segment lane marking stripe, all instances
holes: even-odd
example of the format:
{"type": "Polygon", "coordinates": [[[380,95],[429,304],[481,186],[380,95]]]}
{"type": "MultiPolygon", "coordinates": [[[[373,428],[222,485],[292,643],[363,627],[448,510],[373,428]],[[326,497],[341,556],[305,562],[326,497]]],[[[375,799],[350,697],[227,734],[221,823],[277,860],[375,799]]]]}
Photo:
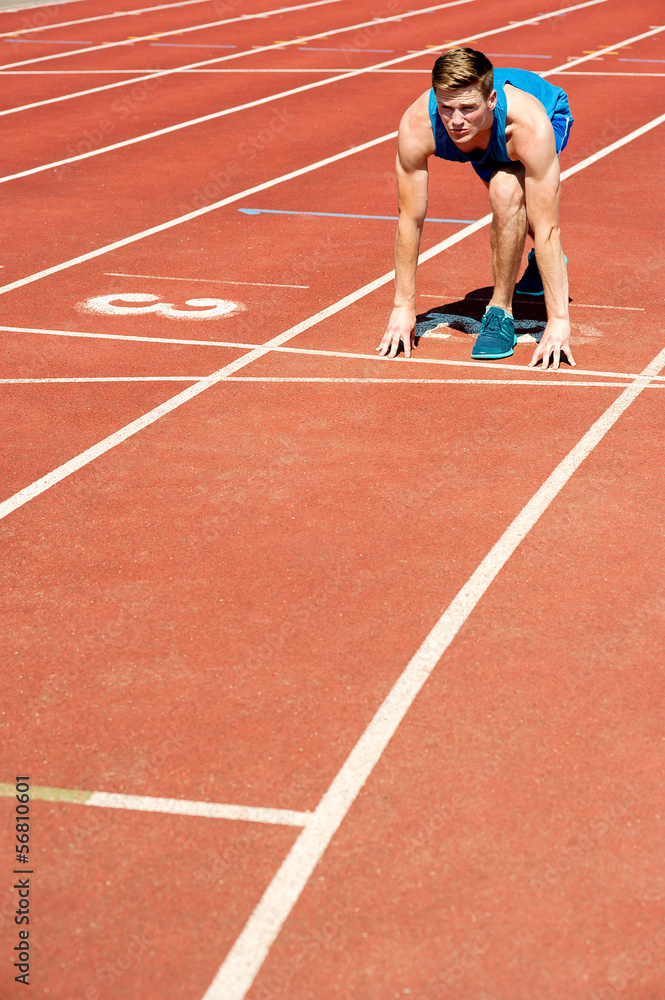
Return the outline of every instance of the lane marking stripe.
{"type": "MultiPolygon", "coordinates": [[[[278,74],[340,74],[346,72],[344,67],[330,68],[311,67],[305,68],[296,67],[288,68],[246,68],[242,67],[222,68],[215,67],[191,69],[183,67],[171,72],[186,74],[224,73],[253,74],[261,73],[278,74]]],[[[101,69],[79,70],[16,70],[0,71],[0,76],[60,75],[114,75],[144,73],[148,71],[144,68],[129,70],[124,69],[110,70],[101,69]]],[[[564,69],[556,71],[556,75],[620,77],[663,77],[665,73],[653,72],[627,72],[606,70],[600,71],[572,71],[568,74],[564,69]]],[[[367,73],[386,74],[423,74],[429,76],[432,70],[424,68],[407,68],[403,67],[395,69],[367,67],[367,73]]]]}
{"type": "Polygon", "coordinates": [[[40,2],[6,8],[2,8],[2,14],[11,13],[21,13],[26,10],[34,9],[38,7],[49,6],[57,7],[79,2],[83,2],[83,0],[45,0],[40,0],[40,2]]]}
{"type": "Polygon", "coordinates": [[[81,41],[57,39],[55,40],[44,40],[32,39],[14,38],[12,39],[4,38],[3,41],[13,44],[18,43],[35,44],[56,45],[54,44],[85,45],[93,44],[89,41],[81,41]]]}
{"type": "MultiPolygon", "coordinates": [[[[257,47],[214,59],[190,64],[177,70],[166,70],[130,80],[123,80],[107,85],[22,106],[0,112],[2,116],[33,108],[115,88],[150,79],[171,75],[176,72],[224,61],[228,61],[262,52],[274,50],[274,46],[257,46],[257,47]]],[[[58,161],[2,178],[0,182],[48,169],[64,164],[98,155],[104,152],[150,138],[165,132],[183,128],[222,116],[262,104],[265,100],[261,100],[240,106],[187,122],[156,132],[105,147],[100,150],[93,150],[79,156],[58,161]]],[[[311,40],[387,22],[400,21],[404,18],[431,12],[475,1],[476,0],[452,0],[452,2],[410,12],[406,14],[383,18],[379,18],[338,29],[331,30],[324,35],[319,33],[286,41],[280,44],[280,48],[294,45],[303,40],[311,40]]],[[[428,46],[424,49],[411,51],[405,56],[343,74],[339,77],[321,81],[295,90],[273,95],[271,99],[273,100],[315,87],[324,85],[410,60],[420,55],[431,54],[432,46],[428,46]]],[[[622,42],[597,50],[591,50],[586,54],[539,75],[544,76],[553,74],[560,70],[565,70],[623,47],[630,47],[630,43],[635,42],[659,33],[665,30],[665,26],[657,26],[647,32],[632,37],[622,42]]],[[[506,27],[497,31],[496,29],[476,35],[456,40],[453,44],[459,44],[489,36],[543,20],[602,2],[607,2],[607,0],[587,0],[587,2],[538,16],[529,20],[512,22],[506,27]]],[[[0,70],[16,67],[69,55],[92,51],[96,49],[84,49],[77,52],[71,51],[57,54],[0,66],[0,70]]],[[[312,7],[335,0],[317,0],[312,7]]]]}
{"type": "MultiPolygon", "coordinates": [[[[56,161],[0,178],[0,182],[14,179],[102,154],[106,152],[211,120],[264,104],[266,100],[274,100],[333,82],[369,72],[372,66],[352,71],[340,70],[340,76],[308,85],[218,112],[113,144],[72,157],[56,161]]],[[[270,45],[247,49],[228,55],[191,63],[181,67],[152,72],[145,75],[108,84],[0,111],[1,117],[32,109],[151,80],[170,76],[214,63],[226,62],[254,55],[260,52],[272,52],[276,46],[270,45]]],[[[339,34],[394,20],[394,16],[330,30],[329,34],[339,34]]],[[[408,16],[417,16],[421,14],[473,2],[476,0],[451,0],[444,4],[411,12],[408,16]]],[[[20,66],[50,58],[41,56],[40,59],[29,60],[0,67],[0,74],[11,65],[20,66]]],[[[375,65],[382,66],[414,58],[409,55],[375,65]]],[[[299,38],[284,43],[280,48],[295,45],[299,38]]],[[[322,37],[319,33],[308,37],[312,39],[322,37]]],[[[69,51],[59,55],[72,55],[69,51]]],[[[597,3],[608,0],[591,0],[597,3]]]]}
{"type": "MultiPolygon", "coordinates": [[[[414,59],[419,55],[432,55],[428,49],[423,49],[419,53],[407,55],[307,84],[239,105],[124,140],[96,149],[0,177],[0,184],[98,156],[109,152],[214,120],[256,107],[264,107],[267,101],[274,101],[366,74],[371,71],[414,59]]],[[[608,0],[586,0],[585,3],[544,14],[524,22],[514,22],[500,28],[459,39],[456,45],[515,29],[586,7],[608,2],[608,0]]],[[[122,81],[96,88],[95,92],[172,74],[172,70],[165,70],[145,77],[122,81]]],[[[261,51],[274,50],[274,45],[224,56],[206,62],[218,62],[231,60],[261,51]]],[[[452,0],[443,7],[459,6],[476,0],[452,0]]],[[[572,65],[589,60],[593,56],[584,56],[579,60],[564,65],[572,65]]],[[[359,26],[351,26],[336,32],[352,30],[359,26]]],[[[8,114],[20,109],[9,109],[1,114],[8,114]]],[[[186,68],[202,65],[195,63],[186,68]]],[[[654,33],[664,29],[654,29],[654,33]]]]}
{"type": "Polygon", "coordinates": [[[276,287],[285,288],[308,289],[309,285],[284,284],[261,282],[248,282],[225,279],[192,278],[186,277],[161,276],[116,272],[104,272],[105,276],[114,276],[144,278],[154,280],[166,280],[192,282],[208,284],[215,283],[231,284],[235,285],[259,287],[276,287]]]}
{"type": "Polygon", "coordinates": [[[635,382],[612,403],[557,466],[540,488],[510,524],[439,619],[414,655],[351,752],[244,927],[202,1000],[243,1000],[287,919],[331,841],[414,701],[443,655],[508,560],[588,456],[665,364],[665,348],[650,363],[635,382]]]}
{"type": "MultiPolygon", "coordinates": [[[[30,791],[30,796],[35,799],[54,802],[61,801],[84,803],[88,800],[92,793],[88,791],[73,789],[67,789],[35,786],[31,786],[30,791]]],[[[15,797],[16,791],[15,786],[7,783],[0,783],[0,797],[15,797]]]]}
{"type": "Polygon", "coordinates": [[[565,71],[559,71],[557,75],[562,75],[598,77],[664,77],[665,73],[644,73],[630,72],[594,71],[573,71],[569,73],[565,71]]]}
{"type": "Polygon", "coordinates": [[[250,188],[135,234],[30,275],[0,287],[0,294],[25,286],[50,275],[104,255],[115,250],[198,218],[227,205],[329,165],[390,140],[398,136],[395,131],[378,138],[333,155],[250,188]]]}
{"type": "MultiPolygon", "coordinates": [[[[317,376],[309,378],[279,377],[252,375],[236,375],[228,382],[343,382],[358,383],[369,382],[376,385],[389,385],[395,382],[405,385],[415,384],[420,385],[430,384],[435,385],[527,385],[548,386],[555,389],[558,385],[589,386],[604,388],[620,389],[633,384],[632,382],[568,382],[558,379],[554,382],[547,382],[543,379],[533,379],[453,378],[324,378],[317,376]]],[[[665,385],[649,385],[648,389],[665,389],[665,385]]]]}
{"type": "MultiPolygon", "coordinates": [[[[627,382],[592,382],[556,380],[547,382],[541,378],[526,378],[510,380],[492,379],[475,379],[453,378],[448,379],[426,378],[410,378],[332,377],[288,377],[236,376],[228,378],[228,382],[284,383],[360,383],[389,384],[395,383],[412,384],[467,384],[490,385],[533,385],[554,387],[558,386],[603,387],[624,387],[633,383],[627,382]]],[[[161,382],[198,382],[205,376],[155,376],[129,377],[115,376],[113,377],[92,377],[34,378],[0,378],[0,384],[39,384],[161,382]]],[[[649,388],[665,388],[660,385],[650,385],[649,388]]]]}
{"type": "MultiPolygon", "coordinates": [[[[277,48],[296,47],[303,41],[319,39],[384,23],[401,20],[397,15],[365,21],[328,31],[282,41],[277,47],[274,43],[267,45],[258,45],[229,55],[195,62],[183,67],[187,69],[236,59],[265,52],[273,52],[277,48]]],[[[0,65],[0,71],[8,69],[19,68],[38,63],[113,47],[126,46],[144,41],[150,41],[155,36],[144,36],[118,42],[106,43],[76,52],[69,51],[0,65]]],[[[474,2],[476,0],[454,0],[454,2],[416,10],[402,16],[411,17],[426,13],[436,12],[447,7],[474,2]]],[[[164,33],[161,37],[171,34],[182,34],[186,30],[201,30],[205,28],[240,22],[248,19],[242,16],[198,26],[177,32],[164,33]]],[[[296,11],[341,0],[316,0],[312,3],[291,9],[296,11]]],[[[178,68],[153,72],[148,78],[172,75],[178,68]]],[[[65,100],[81,94],[64,95],[65,100]]],[[[280,11],[273,11],[269,13],[280,13],[280,11]]]]}
{"type": "MultiPolygon", "coordinates": [[[[206,341],[170,338],[144,337],[128,335],[48,330],[37,328],[23,328],[0,325],[0,331],[65,337],[127,341],[142,343],[149,343],[224,348],[237,348],[243,350],[252,350],[263,345],[230,341],[206,341]]],[[[511,371],[530,371],[514,363],[454,360],[437,358],[419,358],[413,356],[409,359],[401,359],[406,363],[411,364],[442,365],[471,368],[505,369],[511,371]]],[[[271,352],[297,354],[357,360],[369,360],[384,364],[386,359],[375,354],[368,354],[301,347],[276,346],[271,348],[271,352]]],[[[623,379],[634,379],[640,376],[636,373],[618,372],[563,368],[558,371],[549,370],[547,374],[557,377],[565,374],[572,376],[587,376],[623,379]]],[[[654,378],[665,381],[665,376],[654,376],[654,378]]],[[[541,378],[540,370],[535,368],[534,373],[538,371],[541,378]]]]}
{"type": "MultiPolygon", "coordinates": [[[[344,309],[394,279],[394,269],[296,325],[227,365],[136,419],[0,503],[0,520],[84,466],[203,392],[227,378],[236,371],[269,353],[271,349],[281,346],[298,335],[344,309]]],[[[663,115],[612,144],[561,174],[561,180],[581,170],[653,128],[665,119],[663,115]]],[[[431,248],[419,256],[419,264],[430,259],[488,225],[492,218],[491,213],[431,248]]],[[[5,291],[12,286],[4,286],[5,291]]]]}
{"type": "MultiPolygon", "coordinates": [[[[420,297],[424,298],[426,297],[438,299],[448,298],[452,301],[459,301],[461,298],[467,301],[488,302],[489,297],[481,297],[467,296],[463,293],[456,294],[451,292],[443,292],[439,293],[419,293],[420,297]]],[[[569,302],[569,308],[613,309],[625,311],[646,311],[644,307],[631,307],[611,305],[604,305],[569,302]]],[[[526,301],[520,304],[527,305],[526,301]]]]}
{"type": "MultiPolygon", "coordinates": [[[[260,208],[248,208],[240,207],[237,211],[251,216],[261,214],[328,217],[339,218],[382,220],[397,221],[399,217],[340,213],[309,211],[287,210],[276,210],[260,208]]],[[[427,222],[452,223],[467,224],[475,222],[476,220],[444,218],[431,218],[427,217],[427,222]]]]}
{"type": "MultiPolygon", "coordinates": [[[[32,799],[53,802],[67,802],[93,807],[132,810],[271,824],[305,827],[312,813],[300,811],[155,797],[46,787],[32,786],[29,793],[32,799]]],[[[6,783],[0,783],[0,797],[14,797],[16,790],[14,786],[6,783]]]]}
{"type": "MultiPolygon", "coordinates": [[[[0,287],[0,294],[28,284],[82,262],[90,260],[119,248],[204,215],[219,208],[289,180],[333,163],[396,137],[397,130],[383,136],[275,178],[183,215],[75,258],[0,287]]],[[[608,0],[589,0],[590,5],[608,0]]],[[[472,36],[467,41],[481,36],[472,36]]],[[[333,82],[329,80],[322,83],[333,82]]],[[[580,161],[584,164],[588,161],[580,161]]],[[[564,8],[570,10],[575,8],[564,8]]]]}
{"type": "Polygon", "coordinates": [[[65,52],[47,55],[0,65],[0,69],[17,68],[45,61],[49,61],[74,55],[83,54],[116,48],[131,46],[138,42],[151,41],[158,37],[165,37],[193,32],[259,18],[267,18],[271,16],[341,2],[341,0],[312,0],[312,2],[295,6],[278,8],[261,14],[245,15],[175,29],[155,35],[136,36],[116,41],[92,45],[88,48],[75,52],[65,52]]]}
{"type": "MultiPolygon", "coordinates": [[[[302,377],[272,377],[242,376],[231,377],[228,382],[252,382],[277,383],[284,382],[307,383],[353,383],[390,384],[394,383],[405,384],[451,384],[496,385],[545,386],[549,387],[566,386],[596,387],[627,387],[633,382],[584,382],[559,380],[553,381],[547,381],[540,379],[475,379],[453,378],[448,379],[426,378],[382,378],[302,377]]],[[[649,385],[649,388],[664,389],[665,385],[649,385]]]]}
{"type": "MultiPolygon", "coordinates": [[[[123,16],[131,16],[161,10],[170,10],[173,6],[172,2],[155,6],[126,11],[116,11],[109,14],[92,16],[79,19],[20,29],[16,32],[0,32],[0,37],[11,37],[17,33],[21,35],[53,29],[111,19],[123,16]]],[[[206,2],[206,0],[179,0],[178,8],[206,2]]],[[[50,7],[56,5],[51,1],[44,4],[32,5],[13,9],[17,11],[24,10],[36,6],[45,6],[50,7]]],[[[5,8],[1,13],[8,13],[5,8]]]]}
{"type": "Polygon", "coordinates": [[[143,376],[83,377],[41,378],[0,378],[0,384],[46,384],[85,383],[101,383],[110,382],[114,383],[147,382],[194,382],[199,381],[206,376],[143,376]]]}
{"type": "Polygon", "coordinates": [[[268,808],[254,807],[141,796],[94,792],[85,805],[107,808],[154,812],[270,824],[305,827],[311,815],[310,813],[268,808]]]}

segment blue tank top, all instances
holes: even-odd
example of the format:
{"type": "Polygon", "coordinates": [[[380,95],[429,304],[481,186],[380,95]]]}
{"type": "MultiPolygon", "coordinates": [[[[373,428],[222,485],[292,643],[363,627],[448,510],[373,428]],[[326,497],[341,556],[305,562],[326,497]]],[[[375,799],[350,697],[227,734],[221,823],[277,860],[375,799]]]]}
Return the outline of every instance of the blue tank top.
{"type": "Polygon", "coordinates": [[[505,135],[506,117],[506,97],[503,85],[507,83],[536,97],[544,106],[550,120],[560,114],[569,118],[569,123],[572,123],[567,94],[561,89],[551,84],[535,73],[520,69],[494,69],[494,86],[497,92],[497,101],[494,111],[494,121],[490,141],[486,151],[472,150],[473,156],[467,155],[458,148],[449,137],[438,113],[435,91],[430,89],[429,104],[429,114],[435,141],[435,155],[444,159],[461,162],[472,162],[476,167],[483,170],[494,170],[501,166],[512,162],[508,154],[505,135]]]}

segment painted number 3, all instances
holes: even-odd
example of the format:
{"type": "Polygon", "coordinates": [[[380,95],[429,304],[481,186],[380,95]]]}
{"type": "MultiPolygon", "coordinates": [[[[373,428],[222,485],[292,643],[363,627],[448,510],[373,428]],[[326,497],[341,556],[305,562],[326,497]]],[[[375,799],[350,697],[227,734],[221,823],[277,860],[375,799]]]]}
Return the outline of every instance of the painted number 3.
{"type": "Polygon", "coordinates": [[[80,305],[82,311],[105,315],[137,316],[152,313],[170,318],[192,320],[213,319],[231,315],[244,310],[244,305],[233,301],[209,298],[195,298],[184,301],[183,307],[178,307],[174,304],[163,302],[155,295],[144,293],[115,294],[93,297],[80,305]]]}

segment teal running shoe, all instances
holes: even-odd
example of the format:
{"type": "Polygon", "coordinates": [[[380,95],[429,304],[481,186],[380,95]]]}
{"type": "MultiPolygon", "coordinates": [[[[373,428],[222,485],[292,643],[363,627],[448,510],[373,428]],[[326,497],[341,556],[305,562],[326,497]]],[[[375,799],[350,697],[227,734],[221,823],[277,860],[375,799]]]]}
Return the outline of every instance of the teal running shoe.
{"type": "MultiPolygon", "coordinates": [[[[533,296],[544,296],[544,289],[535,254],[535,250],[531,249],[528,254],[528,259],[527,266],[524,273],[515,286],[515,292],[522,295],[533,296]]],[[[564,259],[567,264],[567,258],[564,254],[564,259]]]]}
{"type": "Polygon", "coordinates": [[[519,294],[533,296],[544,296],[544,290],[541,277],[537,263],[534,249],[531,249],[528,254],[528,262],[524,273],[515,286],[515,292],[519,294]]]}
{"type": "Polygon", "coordinates": [[[498,360],[512,355],[517,338],[515,332],[513,317],[502,308],[491,306],[484,315],[479,333],[471,352],[472,359],[481,360],[498,360]]]}

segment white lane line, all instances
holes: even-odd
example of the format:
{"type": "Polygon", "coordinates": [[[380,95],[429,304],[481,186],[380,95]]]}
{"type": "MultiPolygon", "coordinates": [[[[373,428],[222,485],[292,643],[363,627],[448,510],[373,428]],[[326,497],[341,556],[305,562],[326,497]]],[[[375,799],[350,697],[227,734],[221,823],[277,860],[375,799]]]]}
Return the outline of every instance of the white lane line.
{"type": "Polygon", "coordinates": [[[604,72],[578,71],[567,72],[564,70],[560,70],[557,75],[584,76],[626,77],[664,77],[665,73],[638,73],[616,72],[608,71],[604,72]]]}
{"type": "Polygon", "coordinates": [[[43,0],[43,2],[40,2],[22,5],[15,7],[3,8],[0,12],[1,14],[12,13],[21,13],[26,10],[30,10],[41,7],[55,7],[64,6],[83,1],[81,0],[43,0]]]}
{"type": "MultiPolygon", "coordinates": [[[[476,0],[457,0],[454,4],[448,3],[412,11],[406,14],[374,19],[312,35],[302,36],[281,42],[258,46],[231,54],[188,64],[185,68],[191,68],[245,57],[301,44],[312,40],[327,38],[333,35],[393,21],[399,21],[404,18],[437,11],[450,6],[473,2],[476,0]]],[[[67,57],[73,54],[83,54],[108,48],[133,45],[138,42],[154,40],[155,35],[147,35],[117,42],[113,42],[78,50],[74,53],[70,50],[0,65],[0,70],[23,67],[41,62],[67,57]]],[[[191,31],[247,20],[243,15],[222,21],[199,25],[184,30],[163,33],[160,37],[165,37],[169,34],[180,34],[191,31]]],[[[305,9],[306,6],[316,6],[323,3],[336,2],[336,0],[316,0],[309,5],[291,8],[293,10],[305,9]]],[[[170,69],[151,74],[155,76],[171,75],[174,70],[170,69]]]]}
{"type": "MultiPolygon", "coordinates": [[[[53,787],[31,786],[31,797],[37,800],[50,802],[172,814],[302,827],[306,825],[310,817],[310,812],[251,806],[136,795],[101,792],[53,787]]],[[[0,782],[0,797],[14,797],[16,790],[14,784],[0,782]]]]}
{"type": "MultiPolygon", "coordinates": [[[[65,159],[0,178],[0,182],[15,179],[58,166],[95,156],[116,148],[154,137],[161,134],[204,122],[219,117],[257,106],[264,101],[256,101],[184,123],[115,144],[65,159]]],[[[122,80],[109,84],[21,106],[0,111],[0,116],[4,116],[25,110],[72,99],[76,97],[97,93],[150,79],[171,75],[175,70],[163,70],[149,75],[128,80],[122,80]]],[[[304,36],[281,43],[280,48],[298,44],[303,41],[307,41],[342,33],[385,22],[400,21],[406,18],[474,1],[475,0],[452,0],[452,2],[385,18],[376,18],[371,21],[332,30],[324,35],[320,34],[304,36]]],[[[401,57],[348,73],[342,71],[342,75],[289,91],[273,95],[272,100],[320,86],[363,73],[372,72],[424,54],[432,54],[432,48],[422,50],[414,50],[405,57],[401,57]]],[[[617,48],[623,47],[665,30],[665,26],[659,26],[639,35],[631,37],[620,43],[596,51],[539,74],[543,77],[557,73],[562,68],[568,69],[617,48]]],[[[228,61],[265,51],[273,51],[275,46],[258,46],[254,49],[235,53],[212,60],[207,60],[184,67],[180,71],[214,62],[228,61]]],[[[513,22],[503,30],[509,30],[563,13],[559,11],[552,14],[541,15],[529,21],[513,22]]],[[[14,64],[6,64],[0,67],[0,72],[13,65],[22,66],[55,57],[44,56],[14,64]]],[[[473,40],[497,33],[496,30],[457,40],[456,44],[473,40]]],[[[607,0],[590,0],[590,2],[564,9],[567,12],[607,0]]],[[[316,6],[322,2],[330,2],[330,0],[318,0],[310,6],[316,6]]],[[[63,56],[77,53],[71,51],[57,54],[63,56]]],[[[76,52],[88,52],[94,49],[83,49],[76,52]]],[[[133,39],[132,44],[142,39],[133,39]]],[[[107,44],[128,44],[129,42],[107,44]]],[[[171,32],[166,34],[181,33],[183,32],[171,32]]],[[[155,36],[145,36],[146,39],[155,36]]]]}
{"type": "MultiPolygon", "coordinates": [[[[257,107],[265,107],[266,101],[275,101],[366,74],[371,71],[416,58],[414,54],[407,55],[324,79],[316,81],[262,98],[137,136],[69,157],[0,177],[0,183],[4,183],[98,156],[161,136],[257,107]]],[[[586,0],[585,3],[555,11],[523,22],[513,22],[500,28],[459,39],[453,44],[461,44],[515,29],[586,7],[608,2],[608,0],[586,0]]],[[[114,87],[170,74],[173,71],[161,71],[151,76],[112,84],[107,87],[114,87]]],[[[444,6],[454,6],[476,0],[452,0],[444,6]]],[[[432,55],[431,48],[420,50],[419,55],[432,55]]],[[[274,50],[274,45],[253,51],[274,50]]],[[[224,56],[215,61],[233,58],[237,56],[224,56]]],[[[294,44],[302,39],[296,39],[285,44],[294,44]]],[[[581,62],[594,56],[584,56],[581,62]]],[[[236,55],[254,54],[250,51],[236,55]]],[[[346,31],[352,28],[339,29],[346,31]]]]}
{"type": "MultiPolygon", "coordinates": [[[[0,37],[14,37],[37,32],[41,32],[55,28],[58,29],[66,27],[122,17],[136,16],[145,13],[166,10],[171,10],[174,6],[173,2],[154,6],[123,11],[116,11],[106,14],[87,17],[69,21],[55,22],[49,24],[31,27],[5,32],[0,32],[0,37]]],[[[180,0],[176,5],[177,9],[189,6],[208,2],[208,0],[180,0]]],[[[246,19],[250,19],[267,16],[264,14],[256,14],[252,15],[246,15],[246,19]]],[[[327,0],[328,3],[339,2],[341,0],[327,0]]],[[[54,6],[46,2],[45,6],[54,6]]],[[[3,9],[0,14],[8,12],[3,9]]]]}
{"type": "Polygon", "coordinates": [[[16,333],[28,333],[42,335],[57,336],[79,338],[129,341],[143,343],[152,343],[182,345],[221,347],[229,348],[252,349],[262,346],[258,344],[233,341],[204,341],[192,339],[180,339],[114,334],[56,330],[39,328],[28,328],[0,325],[0,331],[16,333]]]}
{"type": "MultiPolygon", "coordinates": [[[[0,287],[0,294],[13,290],[102,255],[201,216],[256,193],[338,161],[396,137],[396,131],[301,168],[198,209],[103,247],[0,287]]],[[[662,123],[663,115],[608,147],[579,163],[561,174],[562,180],[638,136],[662,123]]],[[[492,218],[489,214],[474,225],[479,226],[486,224],[492,218]]],[[[429,259],[426,253],[421,259],[429,259]]],[[[594,4],[600,0],[590,0],[594,4]]]]}
{"type": "MultiPolygon", "coordinates": [[[[249,20],[287,13],[340,2],[342,0],[312,0],[312,2],[296,6],[279,8],[268,11],[263,14],[245,15],[189,26],[164,32],[93,45],[86,48],[76,50],[76,54],[83,54],[116,48],[131,46],[141,42],[174,35],[180,35],[249,20]]],[[[0,64],[0,69],[20,68],[25,66],[66,57],[74,53],[67,51],[54,53],[12,63],[0,64]]],[[[274,45],[266,48],[274,48],[274,45]]]]}
{"type": "MultiPolygon", "coordinates": [[[[164,71],[165,74],[246,73],[292,74],[343,73],[347,72],[348,67],[331,68],[273,68],[213,67],[194,68],[180,67],[164,71]]],[[[13,76],[49,75],[58,76],[73,75],[90,76],[101,75],[144,74],[150,71],[145,68],[128,69],[50,70],[4,70],[0,69],[0,75],[13,76]]],[[[394,69],[379,69],[375,71],[373,67],[368,67],[366,72],[389,73],[418,73],[430,75],[431,69],[404,68],[394,69]]],[[[640,75],[662,75],[660,74],[636,74],[640,75]]],[[[132,85],[137,81],[131,80],[132,85]]],[[[431,50],[433,55],[436,50],[431,50]]]]}
{"type": "Polygon", "coordinates": [[[447,649],[508,560],[585,460],[649,383],[650,378],[665,366],[665,353],[663,349],[644,370],[635,382],[613,402],[560,463],[508,527],[439,619],[412,658],[356,744],[247,922],[202,1000],[243,1000],[285,923],[334,836],[417,696],[447,649]]]}
{"type": "Polygon", "coordinates": [[[604,305],[575,303],[573,303],[569,306],[576,308],[603,309],[607,309],[627,311],[645,311],[645,307],[625,307],[613,305],[604,305]]]}
{"type": "MultiPolygon", "coordinates": [[[[489,296],[484,297],[476,296],[467,296],[463,293],[458,294],[450,292],[442,292],[440,293],[418,293],[422,297],[427,297],[437,299],[444,299],[448,298],[452,301],[459,301],[463,300],[467,301],[488,302],[489,296]]],[[[613,305],[581,304],[583,303],[570,302],[568,307],[573,308],[608,309],[627,311],[645,311],[645,307],[625,307],[613,305]]],[[[526,301],[520,304],[527,305],[526,301]]],[[[544,300],[540,299],[541,305],[544,300]]]]}
{"type": "Polygon", "coordinates": [[[395,138],[397,130],[378,138],[323,159],[212,203],[133,235],[41,271],[0,287],[1,294],[34,282],[43,278],[113,251],[207,214],[220,208],[249,196],[331,164],[395,138]]]}
{"type": "MultiPolygon", "coordinates": [[[[334,67],[322,68],[318,67],[266,68],[222,67],[192,68],[180,67],[163,72],[170,74],[232,74],[319,74],[346,73],[346,67],[334,67]]],[[[148,72],[147,68],[125,69],[53,70],[4,70],[0,69],[0,75],[12,76],[51,75],[55,76],[74,75],[88,76],[103,75],[129,75],[144,74],[148,72]]],[[[664,77],[665,73],[650,72],[576,71],[556,70],[556,75],[566,75],[584,77],[664,77]]],[[[431,76],[431,68],[398,68],[394,69],[370,66],[366,68],[366,73],[387,74],[419,74],[431,76]]],[[[430,50],[434,55],[437,50],[430,50]]],[[[137,82],[132,79],[130,83],[137,82]]]]}
{"type": "MultiPolygon", "coordinates": [[[[192,339],[166,338],[100,333],[54,330],[38,328],[26,328],[0,325],[0,331],[8,332],[90,339],[114,340],[156,344],[222,348],[236,348],[240,350],[253,350],[263,345],[233,341],[204,341],[192,339]]],[[[400,359],[407,364],[440,365],[475,369],[482,368],[531,372],[539,378],[546,374],[559,379],[563,374],[576,377],[583,376],[624,379],[634,379],[640,376],[636,373],[618,372],[563,368],[556,371],[550,368],[545,371],[539,368],[531,370],[515,363],[506,363],[495,361],[456,360],[427,357],[413,357],[409,359],[400,359]]],[[[301,347],[276,346],[271,348],[272,352],[357,360],[367,360],[382,364],[389,363],[385,357],[379,357],[376,353],[368,354],[301,347]]],[[[660,379],[661,375],[653,378],[660,379]]]]}
{"type": "Polygon", "coordinates": [[[0,384],[39,384],[90,383],[118,382],[122,383],[131,382],[197,382],[206,376],[151,376],[129,377],[118,376],[110,377],[81,377],[45,378],[0,378],[0,384]]]}
{"type": "MultiPolygon", "coordinates": [[[[213,386],[226,379],[237,371],[302,333],[348,307],[394,279],[395,272],[392,270],[346,296],[239,358],[133,421],[0,503],[0,520],[78,470],[213,386]]],[[[430,259],[491,223],[491,213],[437,244],[419,256],[419,264],[430,259]]],[[[665,115],[612,144],[561,174],[562,180],[616,150],[665,120],[665,115]]],[[[5,291],[11,286],[4,286],[5,291]]]]}
{"type": "MultiPolygon", "coordinates": [[[[404,378],[336,377],[290,377],[237,376],[228,378],[229,382],[284,383],[320,383],[431,384],[522,385],[555,386],[607,387],[620,388],[633,384],[629,382],[592,382],[556,380],[552,381],[545,381],[541,378],[526,378],[510,380],[492,379],[473,379],[453,378],[447,379],[425,378],[404,378]]],[[[207,376],[159,376],[125,377],[121,376],[99,377],[27,378],[0,378],[0,384],[40,384],[158,382],[198,382],[207,376]]],[[[665,388],[665,386],[654,385],[649,388],[665,388]]]]}
{"type": "Polygon", "coordinates": [[[657,26],[646,32],[633,36],[613,45],[604,47],[593,52],[569,61],[566,63],[549,70],[541,72],[538,75],[545,77],[555,74],[562,70],[567,70],[578,65],[603,55],[615,49],[623,48],[641,40],[651,37],[665,30],[665,26],[657,26]]]}
{"type": "MultiPolygon", "coordinates": [[[[194,67],[201,67],[211,63],[234,60],[255,55],[260,52],[273,52],[277,46],[273,44],[244,50],[227,55],[189,64],[184,67],[163,70],[130,79],[120,80],[106,85],[98,86],[84,90],[0,111],[0,117],[10,115],[15,113],[81,97],[173,75],[178,72],[183,72],[194,67]]],[[[7,179],[13,179],[50,168],[90,157],[121,146],[193,125],[241,110],[265,104],[265,100],[274,100],[318,86],[335,81],[336,77],[299,88],[232,108],[207,116],[138,137],[69,158],[12,175],[7,175],[7,179]]],[[[321,33],[301,37],[281,43],[280,48],[297,45],[304,40],[311,40],[361,29],[383,23],[398,20],[469,3],[476,2],[476,0],[450,0],[446,3],[413,11],[407,14],[375,19],[331,30],[325,34],[321,33]]],[[[340,70],[339,80],[361,73],[368,72],[370,68],[364,68],[356,71],[340,70]]],[[[389,60],[385,65],[389,65],[402,59],[389,60]]],[[[14,65],[24,65],[30,62],[29,59],[14,65]]],[[[71,55],[70,50],[59,55],[71,55]]],[[[0,65],[0,74],[6,68],[0,65]]],[[[401,58],[410,59],[414,57],[409,55],[401,58]]],[[[606,0],[593,0],[593,2],[606,2],[606,0]]],[[[32,62],[50,58],[46,56],[32,62]]],[[[80,52],[88,50],[76,50],[80,52]]],[[[242,20],[242,18],[231,19],[242,20]]]]}
{"type": "MultiPolygon", "coordinates": [[[[279,383],[283,382],[296,383],[334,383],[409,384],[443,384],[486,385],[509,385],[558,387],[556,386],[604,387],[619,388],[629,386],[633,382],[589,382],[557,380],[553,381],[545,381],[539,378],[505,380],[499,379],[471,379],[455,378],[447,379],[425,378],[382,378],[306,377],[275,377],[235,376],[228,379],[232,382],[279,383]]],[[[663,389],[664,385],[650,385],[649,388],[663,389]]]]}
{"type": "Polygon", "coordinates": [[[192,282],[208,284],[214,283],[262,287],[270,287],[307,289],[311,286],[306,285],[286,284],[259,282],[248,282],[225,279],[192,278],[184,277],[161,276],[115,272],[104,272],[105,276],[112,276],[144,278],[148,279],[192,282]]]}
{"type": "Polygon", "coordinates": [[[628,143],[652,130],[665,122],[665,113],[661,115],[613,143],[607,146],[562,172],[561,177],[562,180],[570,177],[615,151],[621,148],[628,143]]]}
{"type": "Polygon", "coordinates": [[[271,824],[305,827],[312,813],[288,810],[204,802],[100,792],[94,792],[88,800],[83,804],[87,806],[173,814],[271,824]]]}
{"type": "Polygon", "coordinates": [[[81,0],[44,0],[44,2],[39,2],[30,4],[22,5],[15,7],[3,8],[0,12],[1,14],[12,13],[22,13],[23,11],[30,10],[40,7],[58,7],[83,1],[81,0]]]}

